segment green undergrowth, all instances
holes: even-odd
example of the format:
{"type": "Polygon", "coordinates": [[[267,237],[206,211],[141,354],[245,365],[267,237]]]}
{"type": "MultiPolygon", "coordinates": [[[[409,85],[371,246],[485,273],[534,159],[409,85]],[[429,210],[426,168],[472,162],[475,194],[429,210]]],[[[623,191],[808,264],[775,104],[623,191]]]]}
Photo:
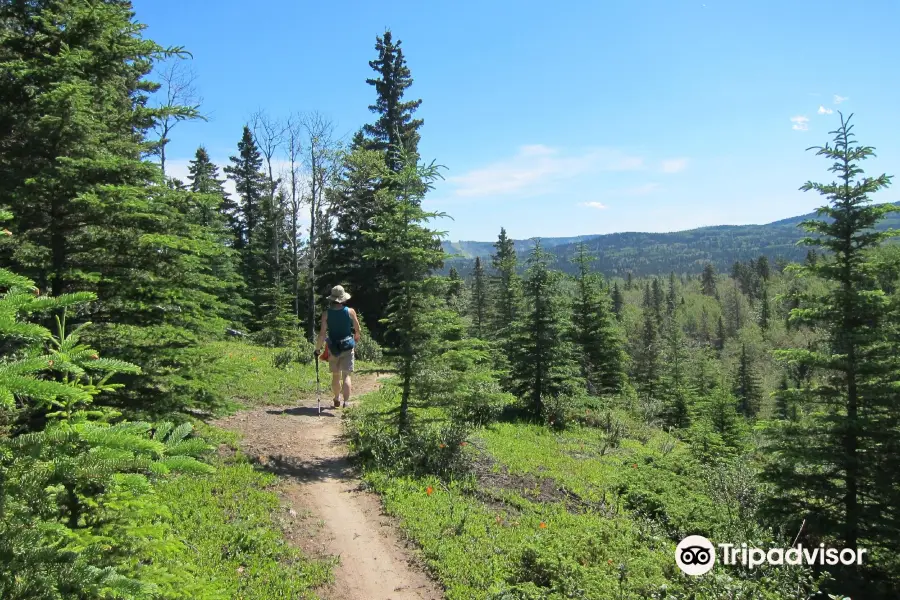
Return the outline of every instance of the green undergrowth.
{"type": "MultiPolygon", "coordinates": [[[[706,465],[707,476],[689,446],[660,430],[645,426],[626,411],[611,410],[587,417],[592,427],[574,425],[561,432],[528,422],[502,422],[477,430],[458,445],[465,468],[441,476],[403,472],[389,456],[390,443],[379,443],[379,436],[397,435],[391,421],[397,396],[388,389],[371,395],[348,413],[351,439],[363,465],[365,479],[381,496],[387,512],[398,517],[407,535],[417,543],[429,567],[446,588],[448,600],[486,598],[491,600],[558,599],[636,599],[640,598],[765,600],[811,597],[814,586],[811,573],[795,568],[758,568],[751,573],[720,565],[706,577],[694,578],[682,574],[674,561],[675,545],[684,535],[701,534],[717,541],[768,545],[769,541],[748,516],[754,499],[740,464],[706,465]]],[[[449,441],[434,438],[434,431],[450,431],[434,410],[413,410],[414,426],[424,432],[403,447],[442,455],[449,441]]]]}
{"type": "Polygon", "coordinates": [[[311,590],[330,579],[330,564],[309,560],[298,550],[287,545],[274,517],[280,508],[278,496],[270,489],[277,479],[272,475],[259,472],[242,458],[229,460],[216,460],[214,473],[203,476],[179,476],[161,483],[157,488],[158,499],[169,509],[172,536],[183,541],[186,550],[177,557],[181,567],[192,573],[198,590],[203,590],[194,598],[225,599],[239,598],[250,600],[317,598],[311,590]]]}

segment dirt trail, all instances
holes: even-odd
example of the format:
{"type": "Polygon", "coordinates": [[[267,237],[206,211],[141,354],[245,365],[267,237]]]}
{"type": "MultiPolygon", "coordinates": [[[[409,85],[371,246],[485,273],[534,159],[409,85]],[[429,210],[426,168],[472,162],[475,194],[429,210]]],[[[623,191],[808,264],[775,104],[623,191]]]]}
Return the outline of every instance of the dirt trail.
{"type": "MultiPolygon", "coordinates": [[[[317,417],[315,395],[303,399],[294,407],[261,407],[241,412],[216,422],[217,426],[237,431],[243,436],[241,448],[281,478],[280,493],[290,507],[286,525],[288,539],[313,557],[336,556],[341,560],[334,570],[335,580],[333,585],[317,591],[325,600],[439,600],[444,595],[418,565],[398,535],[390,519],[383,515],[379,499],[373,494],[365,491],[348,461],[346,445],[342,438],[341,409],[326,408],[317,417]]],[[[378,386],[375,376],[359,375],[354,378],[354,399],[378,386]]],[[[323,407],[330,402],[330,391],[322,391],[323,407]]]]}

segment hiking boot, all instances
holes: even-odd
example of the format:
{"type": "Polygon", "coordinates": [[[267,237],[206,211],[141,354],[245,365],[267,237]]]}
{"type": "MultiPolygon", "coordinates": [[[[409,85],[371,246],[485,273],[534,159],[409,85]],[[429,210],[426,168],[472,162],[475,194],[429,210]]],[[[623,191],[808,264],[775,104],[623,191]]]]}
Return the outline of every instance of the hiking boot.
{"type": "Polygon", "coordinates": [[[337,408],[341,407],[341,402],[338,398],[334,398],[336,399],[333,399],[333,405],[336,409],[337,408]]]}
{"type": "Polygon", "coordinates": [[[347,401],[345,399],[342,403],[342,407],[345,408],[347,408],[349,405],[347,401]]]}

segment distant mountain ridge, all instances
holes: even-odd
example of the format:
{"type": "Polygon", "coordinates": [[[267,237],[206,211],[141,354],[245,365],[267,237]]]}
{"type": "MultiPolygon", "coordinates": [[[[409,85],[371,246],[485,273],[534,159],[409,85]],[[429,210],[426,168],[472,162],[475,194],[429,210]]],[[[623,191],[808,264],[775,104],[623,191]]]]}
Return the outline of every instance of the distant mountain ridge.
{"type": "MultiPolygon", "coordinates": [[[[710,261],[718,271],[729,271],[735,261],[744,261],[764,255],[773,260],[800,261],[809,249],[796,244],[806,233],[797,226],[803,221],[817,216],[814,212],[761,225],[719,225],[667,233],[628,232],[567,237],[541,238],[541,245],[557,257],[555,268],[569,272],[573,270],[570,260],[575,253],[578,244],[584,242],[588,249],[596,255],[595,269],[609,276],[624,276],[628,271],[637,276],[674,272],[679,273],[699,273],[710,261]]],[[[454,265],[463,275],[471,271],[475,257],[488,258],[494,251],[493,242],[459,241],[443,243],[444,250],[452,256],[446,261],[444,272],[454,265]]],[[[515,248],[521,259],[533,247],[536,238],[514,241],[515,248]]],[[[900,228],[900,213],[892,213],[879,228],[900,228]]]]}

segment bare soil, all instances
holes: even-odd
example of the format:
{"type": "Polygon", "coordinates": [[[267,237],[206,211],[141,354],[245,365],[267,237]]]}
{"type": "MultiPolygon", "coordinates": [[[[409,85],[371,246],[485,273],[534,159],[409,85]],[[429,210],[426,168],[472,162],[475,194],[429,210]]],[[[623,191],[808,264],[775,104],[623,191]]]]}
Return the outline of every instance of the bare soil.
{"type": "MultiPolygon", "coordinates": [[[[241,447],[245,453],[280,478],[279,492],[286,505],[283,523],[287,539],[314,558],[338,557],[333,584],[316,592],[325,600],[438,600],[444,597],[439,587],[430,579],[408,543],[404,543],[393,521],[383,513],[379,498],[366,490],[349,461],[341,423],[341,409],[330,408],[331,395],[324,380],[321,417],[317,413],[315,396],[305,397],[292,407],[260,407],[240,412],[216,422],[217,426],[236,431],[242,435],[241,447]]],[[[353,400],[378,387],[376,376],[358,375],[353,378],[353,400]]]]}

